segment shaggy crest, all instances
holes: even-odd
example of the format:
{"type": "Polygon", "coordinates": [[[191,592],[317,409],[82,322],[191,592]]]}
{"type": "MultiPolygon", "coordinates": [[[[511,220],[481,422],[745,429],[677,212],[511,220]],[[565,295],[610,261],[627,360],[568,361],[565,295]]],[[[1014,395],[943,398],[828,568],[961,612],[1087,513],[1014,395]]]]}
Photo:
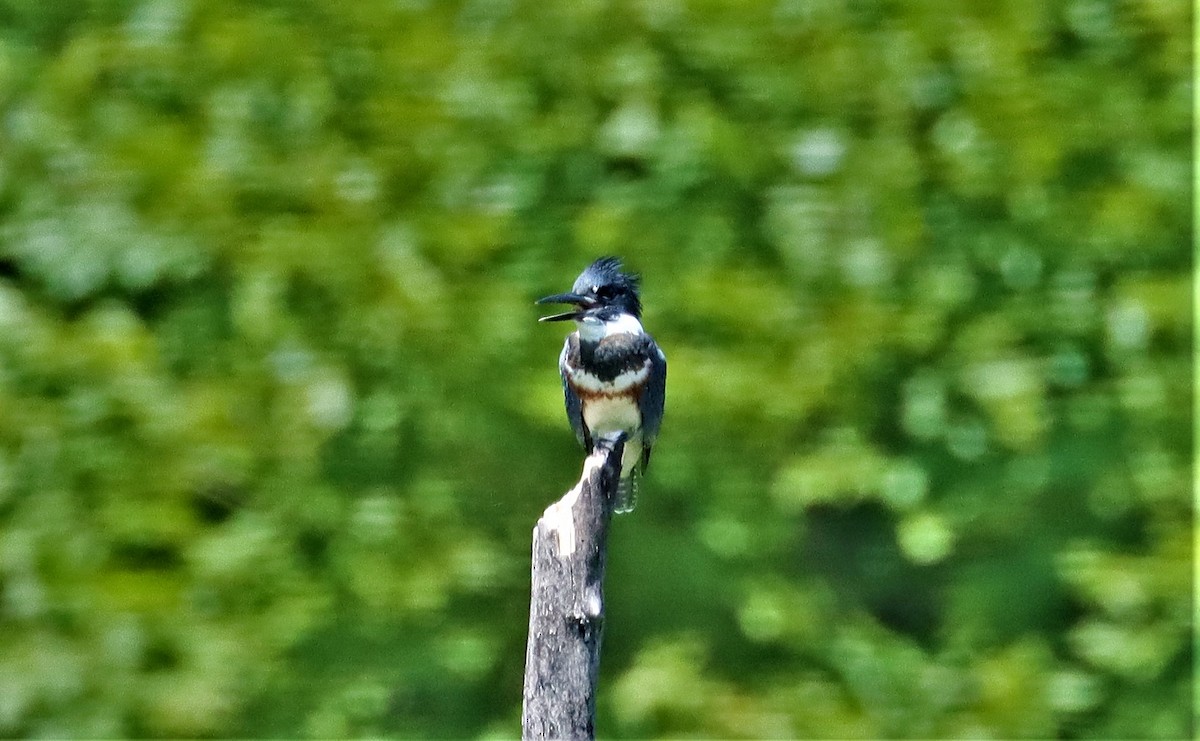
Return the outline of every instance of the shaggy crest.
{"type": "Polygon", "coordinates": [[[640,318],[642,309],[638,292],[641,278],[636,274],[622,272],[622,262],[617,257],[608,256],[597,259],[583,271],[574,283],[573,292],[580,294],[592,294],[604,297],[610,297],[620,304],[623,309],[636,317],[640,318]]]}

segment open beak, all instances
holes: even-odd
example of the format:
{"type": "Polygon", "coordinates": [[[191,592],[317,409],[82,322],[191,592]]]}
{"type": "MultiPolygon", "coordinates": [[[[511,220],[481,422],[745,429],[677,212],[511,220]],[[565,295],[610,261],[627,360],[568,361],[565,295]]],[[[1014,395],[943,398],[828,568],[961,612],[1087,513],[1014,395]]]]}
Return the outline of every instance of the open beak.
{"type": "Polygon", "coordinates": [[[572,320],[581,317],[584,311],[596,304],[595,299],[575,293],[563,293],[549,296],[539,299],[535,303],[539,305],[544,304],[575,304],[578,308],[572,311],[542,317],[538,320],[543,322],[572,320]]]}

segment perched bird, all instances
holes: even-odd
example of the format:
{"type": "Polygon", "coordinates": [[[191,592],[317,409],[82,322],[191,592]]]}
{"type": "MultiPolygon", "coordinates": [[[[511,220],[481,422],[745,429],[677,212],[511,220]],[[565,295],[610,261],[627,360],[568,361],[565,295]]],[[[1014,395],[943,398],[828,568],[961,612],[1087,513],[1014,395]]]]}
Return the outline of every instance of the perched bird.
{"type": "Polygon", "coordinates": [[[618,258],[607,257],[596,260],[579,275],[570,292],[540,298],[538,304],[572,304],[574,310],[540,318],[540,322],[574,320],[578,329],[567,337],[559,359],[567,416],[580,442],[589,454],[596,440],[622,431],[627,434],[615,512],[630,512],[636,504],[638,482],[647,465],[663,417],[667,363],[663,352],[642,326],[638,276],[623,272],[618,258]]]}

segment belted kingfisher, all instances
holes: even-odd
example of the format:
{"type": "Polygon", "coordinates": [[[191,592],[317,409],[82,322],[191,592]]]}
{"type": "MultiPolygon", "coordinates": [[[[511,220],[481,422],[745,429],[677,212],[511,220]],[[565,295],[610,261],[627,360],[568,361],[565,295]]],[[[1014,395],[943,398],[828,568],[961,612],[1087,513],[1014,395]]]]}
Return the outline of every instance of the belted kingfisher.
{"type": "Polygon", "coordinates": [[[665,355],[640,323],[642,308],[638,292],[639,276],[622,272],[621,262],[613,256],[597,259],[580,274],[569,293],[556,294],[537,300],[538,304],[558,303],[575,305],[575,310],[540,318],[540,322],[574,320],[578,329],[567,337],[559,359],[567,416],[577,437],[589,455],[597,438],[623,431],[627,436],[615,512],[630,512],[635,506],[639,478],[648,464],[663,415],[667,366],[665,355]]]}

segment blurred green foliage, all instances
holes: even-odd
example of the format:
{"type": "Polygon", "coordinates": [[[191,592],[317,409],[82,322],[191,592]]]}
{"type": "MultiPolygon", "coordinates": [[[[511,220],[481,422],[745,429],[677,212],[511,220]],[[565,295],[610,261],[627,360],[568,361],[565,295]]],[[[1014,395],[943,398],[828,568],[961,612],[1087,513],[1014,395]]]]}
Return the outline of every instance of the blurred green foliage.
{"type": "Polygon", "coordinates": [[[671,357],[667,417],[638,511],[614,526],[599,728],[605,736],[1191,738],[1193,722],[1191,5],[1180,0],[946,2],[579,0],[570,3],[268,0],[0,0],[0,736],[516,736],[527,613],[529,532],[541,509],[573,483],[582,457],[563,417],[555,362],[562,334],[535,321],[534,297],[566,288],[591,257],[614,252],[645,275],[646,322],[671,357]]]}

